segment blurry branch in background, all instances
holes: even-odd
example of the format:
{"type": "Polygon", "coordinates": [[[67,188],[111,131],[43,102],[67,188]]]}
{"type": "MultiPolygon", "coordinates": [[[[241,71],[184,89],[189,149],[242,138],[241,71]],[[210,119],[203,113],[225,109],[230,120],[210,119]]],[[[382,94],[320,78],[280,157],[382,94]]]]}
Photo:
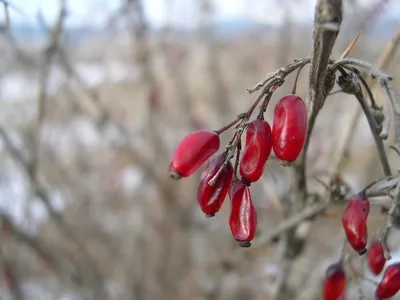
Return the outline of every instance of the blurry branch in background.
{"type": "Polygon", "coordinates": [[[394,57],[395,54],[399,46],[400,42],[400,27],[398,27],[397,31],[391,42],[387,45],[382,54],[380,58],[377,62],[377,67],[382,70],[385,71],[387,70],[394,57]]]}
{"type": "MultiPolygon", "coordinates": [[[[276,48],[279,49],[278,53],[277,66],[279,67],[283,65],[286,65],[289,60],[290,62],[290,58],[292,47],[293,38],[292,36],[293,30],[293,26],[292,13],[291,13],[294,2],[292,1],[280,2],[282,1],[278,0],[277,3],[280,7],[281,3],[283,6],[283,14],[282,23],[280,27],[279,34],[279,46],[276,48]]],[[[300,3],[301,0],[297,0],[295,5],[299,5],[297,3],[300,3]]]]}
{"type": "MultiPolygon", "coordinates": [[[[90,89],[86,86],[85,82],[75,69],[63,44],[59,40],[58,43],[54,45],[55,49],[48,48],[53,51],[62,67],[69,81],[73,81],[86,95],[90,100],[96,111],[90,111],[86,108],[84,108],[83,99],[76,99],[73,97],[75,99],[75,103],[79,109],[88,113],[89,113],[92,117],[94,113],[97,117],[97,125],[101,127],[109,119],[109,115],[100,98],[98,94],[94,91],[90,89]]],[[[44,19],[42,14],[38,14],[38,21],[40,25],[49,35],[53,36],[53,33],[58,31],[50,29],[46,23],[44,19]]],[[[68,83],[71,85],[71,82],[68,83]]]]}
{"type": "Polygon", "coordinates": [[[16,12],[22,15],[24,15],[24,13],[12,3],[9,1],[4,0],[0,0],[0,3],[2,3],[6,9],[11,8],[16,12]]]}
{"type": "MultiPolygon", "coordinates": [[[[42,242],[36,237],[30,236],[22,230],[20,230],[14,225],[12,221],[7,215],[0,212],[0,240],[6,247],[9,243],[11,239],[20,244],[22,244],[33,251],[36,254],[39,264],[43,266],[48,272],[52,272],[56,271],[60,274],[64,274],[70,276],[74,283],[78,284],[78,285],[82,283],[82,278],[80,278],[79,273],[74,270],[66,270],[58,260],[55,254],[50,252],[42,242]]],[[[61,257],[64,253],[57,249],[58,257],[61,257]]]]}
{"type": "MultiPolygon", "coordinates": [[[[28,173],[32,183],[33,193],[39,196],[46,203],[50,201],[43,188],[39,187],[37,170],[39,163],[39,157],[41,133],[41,129],[45,116],[46,105],[48,101],[48,87],[50,76],[50,71],[52,67],[52,62],[57,52],[58,45],[62,34],[64,21],[66,16],[66,5],[65,0],[61,0],[60,3],[60,8],[56,23],[52,29],[45,47],[42,54],[39,73],[39,90],[37,98],[37,118],[36,123],[33,127],[31,142],[32,142],[28,173]]],[[[60,217],[53,209],[50,204],[46,204],[50,213],[60,222],[61,215],[60,217]]],[[[29,203],[28,201],[27,209],[29,209],[29,203]]]]}
{"type": "Polygon", "coordinates": [[[223,79],[220,63],[220,54],[219,43],[216,37],[213,29],[214,5],[212,0],[199,0],[200,18],[200,35],[206,51],[206,63],[207,73],[212,91],[211,98],[213,103],[216,103],[217,111],[221,123],[232,111],[232,109],[228,93],[228,89],[223,79]]]}
{"type": "Polygon", "coordinates": [[[1,278],[5,286],[13,297],[13,300],[23,300],[24,298],[21,290],[20,281],[14,267],[15,266],[14,262],[11,261],[6,258],[2,250],[0,248],[0,262],[1,278]]]}
{"type": "Polygon", "coordinates": [[[376,0],[376,2],[370,7],[369,7],[367,12],[360,15],[364,16],[358,20],[358,24],[356,25],[357,31],[362,32],[364,32],[368,30],[370,25],[374,23],[373,22],[384,10],[386,5],[392,1],[393,0],[376,0]]]}
{"type": "Polygon", "coordinates": [[[180,118],[184,118],[181,121],[182,124],[187,124],[194,129],[198,129],[203,124],[202,120],[198,120],[194,110],[194,100],[190,92],[187,81],[187,66],[184,65],[187,60],[187,49],[183,50],[178,43],[174,44],[172,39],[173,37],[171,21],[172,17],[173,0],[165,0],[166,11],[167,10],[165,23],[162,32],[160,47],[164,53],[167,70],[172,81],[174,95],[176,94],[180,105],[176,109],[180,109],[180,118]]]}
{"type": "Polygon", "coordinates": [[[38,174],[40,140],[40,136],[41,127],[45,117],[45,112],[48,95],[48,86],[50,79],[50,72],[53,59],[58,53],[60,41],[63,29],[63,25],[66,15],[66,0],[61,0],[58,18],[54,26],[49,31],[49,35],[47,43],[43,51],[39,77],[39,92],[37,100],[38,110],[36,124],[33,128],[31,153],[29,160],[23,159],[22,151],[17,149],[13,144],[5,129],[0,126],[0,134],[7,148],[11,155],[21,166],[24,170],[29,180],[32,193],[42,201],[48,212],[52,220],[54,220],[64,234],[79,246],[80,252],[85,259],[85,263],[81,270],[92,279],[87,278],[91,283],[95,294],[98,299],[107,299],[107,294],[103,284],[103,279],[96,266],[87,252],[84,244],[76,238],[76,235],[70,227],[66,224],[62,215],[56,211],[51,203],[51,198],[47,189],[40,181],[38,174]]]}
{"type": "Polygon", "coordinates": [[[16,12],[22,15],[24,15],[21,10],[20,10],[14,5],[8,1],[4,0],[0,0],[0,3],[2,3],[4,10],[5,20],[7,29],[9,30],[11,26],[11,20],[9,10],[10,8],[16,12]]]}
{"type": "Polygon", "coordinates": [[[8,6],[9,6],[8,2],[3,2],[3,3],[5,18],[7,29],[10,29],[11,23],[9,12],[8,6]]]}
{"type": "MultiPolygon", "coordinates": [[[[121,7],[126,7],[126,12],[132,35],[132,42],[133,55],[135,62],[136,62],[141,73],[141,80],[146,86],[148,95],[147,104],[147,111],[146,124],[144,124],[144,133],[152,140],[151,143],[156,143],[156,136],[157,130],[153,127],[156,123],[158,112],[160,108],[157,104],[160,100],[160,89],[152,64],[153,60],[152,55],[152,51],[150,45],[150,38],[148,34],[149,28],[143,8],[142,0],[126,0],[125,4],[121,7]]],[[[155,151],[160,147],[154,147],[155,151]]]]}

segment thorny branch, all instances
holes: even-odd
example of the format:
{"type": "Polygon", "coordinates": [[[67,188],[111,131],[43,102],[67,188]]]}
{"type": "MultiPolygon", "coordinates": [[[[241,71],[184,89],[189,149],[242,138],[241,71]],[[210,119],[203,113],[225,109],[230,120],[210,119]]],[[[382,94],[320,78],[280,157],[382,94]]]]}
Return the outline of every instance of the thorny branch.
{"type": "MultiPolygon", "coordinates": [[[[299,198],[293,201],[290,210],[290,214],[296,214],[303,209],[307,202],[306,162],[307,154],[311,136],[317,116],[334,84],[334,74],[328,73],[328,66],[330,62],[330,56],[338,34],[342,20],[343,9],[341,0],[319,0],[316,6],[314,23],[313,46],[309,83],[309,89],[310,93],[308,103],[309,118],[308,125],[307,136],[301,156],[299,164],[296,168],[296,187],[297,193],[293,193],[292,197],[299,198]]],[[[292,228],[285,234],[288,235],[287,251],[287,259],[292,260],[301,252],[307,235],[302,234],[300,235],[296,228],[292,228]]],[[[309,224],[305,223],[299,225],[298,229],[304,227],[309,228],[309,224]]]]}
{"type": "MultiPolygon", "coordinates": [[[[300,163],[296,166],[297,184],[297,191],[303,201],[303,207],[308,203],[307,207],[303,210],[301,204],[298,210],[275,230],[257,241],[256,246],[275,239],[280,234],[288,230],[292,243],[286,243],[286,247],[290,248],[288,259],[292,259],[300,253],[302,248],[298,243],[295,227],[303,225],[328,207],[331,195],[329,191],[323,195],[318,194],[317,198],[323,200],[314,204],[309,203],[309,199],[306,181],[306,162],[307,152],[312,132],[317,116],[334,84],[337,70],[341,72],[338,83],[342,90],[355,96],[368,120],[386,176],[390,176],[391,172],[382,139],[387,138],[387,130],[383,128],[383,115],[377,106],[368,85],[359,72],[352,66],[364,68],[370,73],[373,78],[378,78],[381,85],[385,90],[394,112],[396,124],[396,139],[395,148],[400,140],[399,134],[400,130],[400,106],[395,99],[395,93],[390,84],[391,77],[372,65],[361,60],[345,58],[350,49],[346,50],[344,55],[337,61],[330,61],[330,55],[337,36],[342,18],[342,12],[341,1],[318,1],[315,19],[313,56],[311,61],[310,80],[310,88],[308,133],[300,163]],[[365,87],[369,99],[372,104],[370,108],[365,101],[359,81],[365,87]],[[298,251],[293,251],[293,247],[298,247],[298,251]],[[351,71],[349,75],[344,69],[351,71]]],[[[338,162],[334,164],[336,171],[339,171],[349,140],[344,138],[344,143],[341,149],[338,162]]],[[[279,70],[269,75],[248,92],[255,91],[279,74],[279,70]]],[[[382,239],[385,243],[390,230],[393,225],[393,218],[389,217],[388,222],[384,231],[382,239]]],[[[393,54],[393,50],[385,53],[387,60],[382,60],[382,68],[393,54]]],[[[393,201],[393,206],[388,214],[393,215],[396,207],[396,201],[393,201]]],[[[389,124],[388,116],[385,124],[389,124]]],[[[391,181],[393,177],[388,177],[391,181]]],[[[283,286],[285,282],[279,284],[283,286]]]]}

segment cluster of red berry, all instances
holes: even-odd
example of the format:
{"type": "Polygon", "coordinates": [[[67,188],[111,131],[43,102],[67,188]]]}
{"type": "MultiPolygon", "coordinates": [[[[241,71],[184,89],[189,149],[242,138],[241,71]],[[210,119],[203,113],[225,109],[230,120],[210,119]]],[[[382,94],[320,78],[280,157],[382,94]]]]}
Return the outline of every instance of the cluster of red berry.
{"type": "MultiPolygon", "coordinates": [[[[367,246],[368,234],[366,222],[369,213],[370,205],[364,189],[364,190],[350,198],[342,219],[343,226],[349,243],[355,251],[361,255],[367,253],[367,264],[372,273],[376,276],[381,273],[386,263],[385,250],[388,251],[388,247],[383,247],[382,242],[378,240],[372,242],[368,251],[366,247],[367,246]]],[[[331,300],[344,299],[346,278],[342,263],[341,262],[332,265],[327,269],[326,274],[324,288],[324,300],[331,300]]],[[[377,299],[386,299],[394,296],[400,289],[400,263],[396,263],[388,266],[376,290],[375,294],[377,299]]]]}
{"type": "MultiPolygon", "coordinates": [[[[328,267],[325,277],[324,288],[324,300],[336,300],[345,299],[345,288],[346,276],[342,263],[337,263],[328,267]]],[[[400,289],[400,263],[396,263],[388,266],[385,271],[380,282],[377,287],[375,294],[377,299],[387,299],[393,297],[400,289]]],[[[375,241],[368,252],[368,258],[367,260],[369,268],[374,275],[379,275],[382,271],[386,262],[382,245],[380,241],[375,241]]]]}
{"type": "Polygon", "coordinates": [[[177,179],[190,176],[207,160],[220,149],[220,134],[237,124],[233,138],[223,152],[211,158],[201,174],[197,194],[198,203],[207,217],[213,217],[220,209],[227,194],[231,201],[231,207],[229,223],[233,238],[243,247],[249,247],[255,235],[257,224],[257,214],[253,204],[249,186],[260,179],[272,149],[283,165],[287,166],[297,159],[303,147],[307,132],[307,111],[303,100],[295,94],[291,94],[284,97],[275,105],[272,131],[268,122],[264,120],[264,114],[271,96],[272,92],[266,96],[261,106],[259,116],[250,122],[249,120],[254,109],[261,99],[255,102],[248,112],[239,115],[237,119],[219,130],[213,132],[207,131],[198,131],[190,133],[178,144],[169,167],[171,177],[177,179]],[[245,147],[241,156],[241,135],[246,130],[245,147]],[[230,163],[236,152],[236,160],[234,166],[230,163]],[[240,166],[240,180],[237,174],[238,166],[240,166]]]}

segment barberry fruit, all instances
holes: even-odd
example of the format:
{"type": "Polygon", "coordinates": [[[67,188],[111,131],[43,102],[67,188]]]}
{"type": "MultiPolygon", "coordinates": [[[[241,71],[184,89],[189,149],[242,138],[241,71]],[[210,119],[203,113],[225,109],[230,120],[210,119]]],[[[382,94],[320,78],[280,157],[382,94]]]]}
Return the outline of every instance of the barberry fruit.
{"type": "Polygon", "coordinates": [[[251,241],[254,237],[256,232],[257,224],[257,214],[255,208],[253,204],[251,195],[249,187],[242,181],[237,181],[233,182],[229,189],[229,195],[231,202],[231,208],[229,222],[230,227],[232,235],[237,242],[239,242],[239,246],[244,247],[251,247],[251,241]]]}
{"type": "Polygon", "coordinates": [[[343,268],[341,264],[333,264],[328,267],[325,274],[324,289],[324,300],[336,300],[343,299],[345,294],[345,287],[346,277],[343,268]]]}
{"type": "Polygon", "coordinates": [[[382,271],[385,265],[386,261],[384,254],[384,250],[381,242],[379,241],[374,241],[368,251],[367,255],[367,259],[368,265],[372,273],[376,275],[379,275],[382,271]]]}
{"type": "Polygon", "coordinates": [[[250,123],[247,129],[246,134],[246,143],[242,158],[240,165],[240,175],[244,178],[251,182],[256,182],[262,176],[265,164],[266,163],[271,152],[272,147],[271,138],[271,129],[269,124],[264,120],[256,119],[250,123]]]}
{"type": "Polygon", "coordinates": [[[233,168],[231,163],[229,161],[225,166],[226,155],[221,154],[214,157],[210,160],[200,176],[200,183],[197,190],[197,200],[202,210],[208,218],[214,216],[220,209],[226,197],[233,175],[233,168]],[[211,179],[213,182],[209,183],[211,179]]]}
{"type": "Polygon", "coordinates": [[[220,138],[216,133],[202,130],[190,133],[183,138],[176,148],[171,162],[169,167],[170,175],[173,179],[179,179],[182,177],[187,177],[194,173],[203,163],[215,153],[217,152],[220,146],[220,138]]]}
{"type": "Polygon", "coordinates": [[[367,251],[366,247],[368,236],[367,226],[366,222],[369,213],[370,205],[369,201],[364,193],[358,193],[349,199],[346,210],[343,215],[342,220],[343,226],[348,240],[351,245],[355,251],[362,255],[367,251]]]}
{"type": "Polygon", "coordinates": [[[280,159],[282,165],[290,165],[290,163],[296,160],[301,152],[304,145],[307,133],[307,109],[302,99],[296,95],[292,94],[284,96],[275,106],[272,133],[272,143],[275,155],[280,159]]]}
{"type": "Polygon", "coordinates": [[[375,293],[377,298],[380,299],[386,299],[394,296],[400,289],[400,263],[396,263],[388,266],[385,271],[381,281],[378,286],[375,293]]]}

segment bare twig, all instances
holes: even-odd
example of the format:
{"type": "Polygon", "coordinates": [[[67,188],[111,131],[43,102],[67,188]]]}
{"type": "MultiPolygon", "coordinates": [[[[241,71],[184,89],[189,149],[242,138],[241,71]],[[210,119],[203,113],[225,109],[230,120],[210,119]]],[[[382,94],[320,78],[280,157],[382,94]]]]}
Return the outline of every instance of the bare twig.
{"type": "Polygon", "coordinates": [[[249,93],[253,93],[257,91],[261,88],[265,86],[269,81],[277,77],[283,78],[285,77],[297,69],[311,62],[311,59],[298,59],[300,60],[296,60],[292,63],[274,72],[270,73],[261,81],[256,85],[254,87],[250,88],[247,89],[249,93]]]}
{"type": "MultiPolygon", "coordinates": [[[[349,125],[345,127],[343,131],[341,140],[343,141],[343,149],[342,153],[344,154],[348,152],[350,145],[350,141],[352,141],[356,132],[356,126],[362,114],[362,110],[360,106],[357,106],[355,110],[352,113],[350,120],[351,120],[349,125]]],[[[393,58],[393,54],[395,50],[398,45],[398,40],[397,42],[395,38],[386,48],[380,57],[378,61],[377,67],[382,70],[385,71],[388,67],[393,58]]],[[[337,165],[336,169],[339,171],[343,168],[345,160],[345,155],[338,155],[339,159],[336,165],[337,165]]],[[[394,113],[396,115],[396,105],[392,105],[394,113]]],[[[396,35],[397,39],[400,39],[400,30],[399,33],[396,35]]],[[[370,86],[370,89],[372,89],[374,84],[373,82],[370,86]]],[[[398,112],[400,118],[400,109],[399,107],[398,112]]],[[[388,126],[387,123],[384,128],[388,126]]],[[[388,119],[385,120],[388,122],[388,119]]]]}
{"type": "Polygon", "coordinates": [[[328,207],[329,203],[328,201],[323,201],[325,202],[318,203],[308,206],[308,207],[280,223],[278,227],[273,230],[266,235],[259,238],[252,243],[252,248],[261,246],[265,244],[265,243],[269,243],[278,236],[282,233],[296,226],[302,222],[315,216],[324,211],[328,207]]]}

